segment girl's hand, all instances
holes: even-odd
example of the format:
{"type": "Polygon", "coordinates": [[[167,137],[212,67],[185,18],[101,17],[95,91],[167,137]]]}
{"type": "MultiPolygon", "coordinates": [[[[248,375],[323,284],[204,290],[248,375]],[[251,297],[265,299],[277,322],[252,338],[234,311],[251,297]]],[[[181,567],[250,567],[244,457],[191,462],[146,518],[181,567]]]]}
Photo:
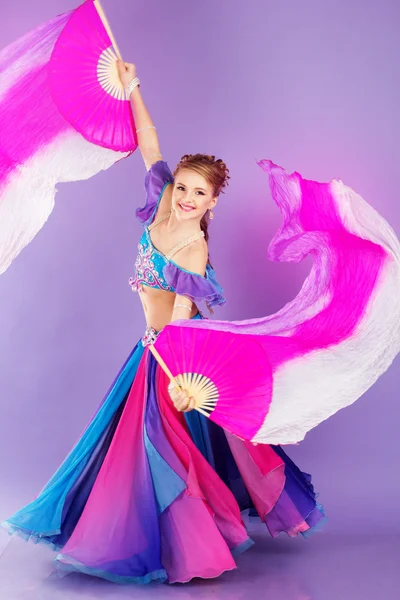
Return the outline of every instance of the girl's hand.
{"type": "Polygon", "coordinates": [[[120,79],[125,88],[136,76],[136,66],[133,64],[124,62],[119,59],[117,61],[117,66],[120,79]]]}
{"type": "Polygon", "coordinates": [[[188,412],[194,409],[195,404],[195,400],[193,396],[189,396],[186,390],[179,391],[174,386],[168,390],[175,407],[179,411],[184,412],[188,412]]]}

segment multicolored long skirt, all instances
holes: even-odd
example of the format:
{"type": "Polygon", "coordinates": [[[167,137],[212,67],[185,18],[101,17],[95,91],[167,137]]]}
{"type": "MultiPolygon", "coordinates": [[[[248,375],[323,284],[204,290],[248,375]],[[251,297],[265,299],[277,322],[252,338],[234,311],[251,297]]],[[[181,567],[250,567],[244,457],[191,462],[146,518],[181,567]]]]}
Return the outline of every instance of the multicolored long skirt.
{"type": "Polygon", "coordinates": [[[11,533],[17,533],[26,539],[50,544],[57,553],[54,559],[55,569],[63,571],[79,571],[120,583],[186,582],[195,577],[212,578],[236,567],[234,556],[253,545],[241,516],[241,511],[247,509],[262,519],[273,537],[284,531],[290,536],[306,535],[325,520],[322,507],[317,503],[310,475],[300,471],[279,446],[257,445],[243,441],[223,430],[195,411],[181,413],[176,410],[167,391],[168,379],[141,339],[135,346],[90,422],[65,460],[35,499],[1,524],[11,533]]]}

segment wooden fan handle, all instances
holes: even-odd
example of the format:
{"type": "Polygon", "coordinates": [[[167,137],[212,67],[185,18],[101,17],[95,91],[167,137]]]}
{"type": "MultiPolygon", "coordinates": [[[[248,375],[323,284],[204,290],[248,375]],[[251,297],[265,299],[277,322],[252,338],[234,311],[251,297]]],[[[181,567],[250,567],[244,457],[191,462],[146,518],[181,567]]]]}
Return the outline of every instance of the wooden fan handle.
{"type": "Polygon", "coordinates": [[[170,379],[170,380],[175,386],[178,390],[181,390],[181,388],[169,369],[162,358],[158,352],[155,348],[153,344],[149,344],[148,346],[153,355],[159,364],[170,379]]]}
{"type": "Polygon", "coordinates": [[[109,36],[116,53],[119,59],[122,60],[122,57],[115,39],[108,21],[104,11],[101,5],[99,0],[94,0],[94,5],[105,28],[109,36]]]}
{"type": "MultiPolygon", "coordinates": [[[[159,353],[156,349],[153,344],[149,344],[148,347],[151,352],[164,371],[178,390],[181,390],[181,388],[174,377],[162,358],[159,353]]],[[[196,406],[193,408],[206,417],[209,418],[210,414],[200,407],[196,406]]]]}

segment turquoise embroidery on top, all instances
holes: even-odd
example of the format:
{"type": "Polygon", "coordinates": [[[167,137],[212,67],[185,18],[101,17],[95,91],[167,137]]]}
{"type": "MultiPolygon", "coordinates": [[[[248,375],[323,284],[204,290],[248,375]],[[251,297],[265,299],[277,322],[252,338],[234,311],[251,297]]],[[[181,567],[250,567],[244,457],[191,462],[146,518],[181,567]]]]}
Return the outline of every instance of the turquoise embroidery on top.
{"type": "Polygon", "coordinates": [[[139,241],[138,248],[138,255],[135,264],[135,276],[130,278],[129,281],[133,291],[139,291],[141,284],[146,285],[157,289],[161,289],[167,291],[175,291],[166,281],[163,275],[163,269],[168,261],[161,252],[154,247],[151,241],[149,232],[147,227],[146,227],[139,241]]]}

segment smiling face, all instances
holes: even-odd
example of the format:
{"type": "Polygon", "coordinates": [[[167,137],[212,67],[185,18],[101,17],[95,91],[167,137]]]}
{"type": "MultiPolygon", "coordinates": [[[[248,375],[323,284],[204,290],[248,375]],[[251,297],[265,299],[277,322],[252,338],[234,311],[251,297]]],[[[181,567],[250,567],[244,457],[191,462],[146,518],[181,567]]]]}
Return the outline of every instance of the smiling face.
{"type": "Polygon", "coordinates": [[[181,168],[176,174],[172,196],[172,208],[175,212],[176,217],[180,220],[195,219],[201,219],[204,214],[210,209],[214,207],[217,201],[217,197],[213,197],[213,189],[210,183],[200,174],[188,168],[181,168]]]}

